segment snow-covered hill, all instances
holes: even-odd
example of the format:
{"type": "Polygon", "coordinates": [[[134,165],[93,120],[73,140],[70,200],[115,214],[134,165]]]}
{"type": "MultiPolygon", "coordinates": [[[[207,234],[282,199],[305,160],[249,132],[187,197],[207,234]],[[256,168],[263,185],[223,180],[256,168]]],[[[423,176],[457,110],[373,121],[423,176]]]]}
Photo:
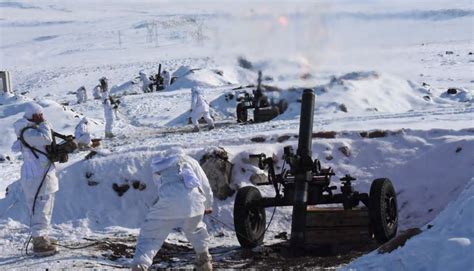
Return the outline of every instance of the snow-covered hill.
{"type": "Polygon", "coordinates": [[[345,270],[406,270],[410,269],[429,270],[471,270],[473,266],[472,256],[474,252],[472,241],[473,232],[472,223],[474,219],[474,177],[463,187],[460,195],[452,202],[433,220],[423,229],[423,233],[408,241],[404,247],[389,254],[381,255],[375,252],[355,261],[345,268],[345,270]]]}

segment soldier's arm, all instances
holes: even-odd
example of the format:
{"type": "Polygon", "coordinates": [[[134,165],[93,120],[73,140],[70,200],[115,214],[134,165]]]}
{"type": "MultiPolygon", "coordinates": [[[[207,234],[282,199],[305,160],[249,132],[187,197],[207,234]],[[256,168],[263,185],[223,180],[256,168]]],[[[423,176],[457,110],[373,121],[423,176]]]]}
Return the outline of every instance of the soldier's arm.
{"type": "Polygon", "coordinates": [[[37,128],[33,129],[28,129],[25,131],[23,136],[26,142],[30,145],[34,147],[40,147],[44,146],[49,145],[52,143],[52,133],[51,128],[45,120],[44,122],[40,123],[37,128]]]}

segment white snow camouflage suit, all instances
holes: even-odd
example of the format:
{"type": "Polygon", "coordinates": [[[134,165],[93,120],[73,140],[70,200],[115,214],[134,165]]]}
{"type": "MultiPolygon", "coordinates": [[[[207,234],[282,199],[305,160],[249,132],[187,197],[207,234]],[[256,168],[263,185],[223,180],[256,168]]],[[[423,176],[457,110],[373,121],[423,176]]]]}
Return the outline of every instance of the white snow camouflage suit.
{"type": "Polygon", "coordinates": [[[112,129],[113,131],[114,117],[114,110],[112,106],[108,97],[103,100],[104,111],[105,125],[105,132],[106,136],[109,135],[113,135],[112,129]]]}
{"type": "Polygon", "coordinates": [[[157,190],[158,200],[150,209],[144,222],[141,228],[137,244],[136,253],[134,257],[133,264],[148,267],[152,264],[154,256],[159,250],[170,232],[177,227],[182,227],[186,237],[190,242],[197,253],[208,253],[208,248],[209,236],[205,224],[202,220],[205,209],[212,208],[213,200],[213,195],[207,177],[197,161],[181,152],[173,155],[155,157],[152,161],[151,166],[153,174],[153,180],[157,186],[157,190]]]}
{"type": "MultiPolygon", "coordinates": [[[[51,219],[54,202],[54,194],[58,189],[58,180],[56,173],[55,165],[49,161],[47,157],[43,154],[36,152],[38,159],[29,148],[23,145],[19,139],[15,141],[12,147],[13,152],[21,152],[23,156],[23,164],[21,168],[21,173],[20,182],[30,214],[30,229],[32,237],[47,236],[51,219]],[[35,195],[44,177],[44,181],[39,192],[35,204],[34,202],[35,195]],[[35,205],[35,210],[32,214],[33,206],[35,205]]],[[[15,134],[19,137],[24,127],[36,127],[33,129],[27,129],[23,134],[24,140],[31,146],[45,153],[47,152],[44,146],[52,144],[52,134],[51,127],[46,121],[38,125],[23,118],[14,123],[15,134]]]]}
{"type": "Polygon", "coordinates": [[[192,123],[195,127],[199,127],[198,122],[201,117],[205,117],[204,118],[210,127],[214,127],[214,122],[212,118],[211,118],[209,105],[208,105],[203,96],[201,88],[193,87],[191,90],[192,94],[191,101],[191,117],[192,123]]]}
{"type": "Polygon", "coordinates": [[[78,144],[87,145],[87,146],[91,145],[91,135],[89,129],[88,120],[85,116],[77,125],[75,128],[75,139],[78,144]]]}

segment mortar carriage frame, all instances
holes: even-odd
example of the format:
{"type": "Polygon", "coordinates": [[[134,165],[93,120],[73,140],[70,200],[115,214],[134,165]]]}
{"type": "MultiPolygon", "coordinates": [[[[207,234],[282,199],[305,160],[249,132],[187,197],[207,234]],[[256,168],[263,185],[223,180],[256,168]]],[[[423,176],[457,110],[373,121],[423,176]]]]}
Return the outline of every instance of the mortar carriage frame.
{"type": "Polygon", "coordinates": [[[391,181],[387,178],[376,179],[371,183],[370,193],[360,193],[354,189],[352,182],[357,180],[348,174],[341,178],[340,193],[335,192],[338,186],[331,186],[331,178],[336,175],[331,167],[323,168],[318,159],[312,160],[312,135],[314,104],[314,92],[310,89],[303,91],[298,149],[295,154],[291,146],[285,146],[283,154],[284,164],[280,173],[275,172],[275,159],[264,154],[250,154],[249,159],[258,159],[258,165],[260,169],[268,171],[268,181],[257,186],[272,185],[275,192],[275,197],[263,197],[258,188],[254,186],[246,186],[239,189],[237,193],[234,205],[234,223],[238,241],[243,248],[252,248],[262,244],[267,226],[265,208],[281,206],[293,206],[290,246],[297,252],[305,242],[305,229],[307,209],[308,205],[341,204],[344,211],[349,212],[362,205],[368,209],[369,219],[367,230],[381,244],[391,239],[396,235],[398,224],[398,216],[396,194],[391,181]],[[284,166],[288,163],[289,169],[284,166]]]}
{"type": "Polygon", "coordinates": [[[273,100],[270,102],[267,96],[263,93],[262,84],[262,73],[260,70],[258,73],[258,81],[256,89],[251,91],[252,93],[245,91],[237,93],[237,99],[236,114],[238,123],[246,123],[250,122],[248,114],[248,110],[253,109],[253,122],[257,123],[269,121],[281,114],[287,109],[288,105],[287,101],[281,99],[278,103],[274,104],[273,100]]]}

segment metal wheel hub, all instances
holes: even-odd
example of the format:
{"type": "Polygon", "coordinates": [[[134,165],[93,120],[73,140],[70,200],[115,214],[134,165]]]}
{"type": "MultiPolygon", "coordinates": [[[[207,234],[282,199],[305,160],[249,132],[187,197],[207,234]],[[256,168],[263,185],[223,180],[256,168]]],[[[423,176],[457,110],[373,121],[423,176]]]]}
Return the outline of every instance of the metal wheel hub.
{"type": "Polygon", "coordinates": [[[262,216],[258,209],[257,208],[253,208],[249,210],[249,219],[251,227],[251,228],[254,232],[258,232],[260,229],[262,225],[262,216]]]}
{"type": "Polygon", "coordinates": [[[391,195],[386,195],[386,200],[385,198],[386,204],[386,212],[387,216],[386,219],[388,225],[391,226],[396,222],[397,217],[397,213],[395,197],[391,195]]]}

